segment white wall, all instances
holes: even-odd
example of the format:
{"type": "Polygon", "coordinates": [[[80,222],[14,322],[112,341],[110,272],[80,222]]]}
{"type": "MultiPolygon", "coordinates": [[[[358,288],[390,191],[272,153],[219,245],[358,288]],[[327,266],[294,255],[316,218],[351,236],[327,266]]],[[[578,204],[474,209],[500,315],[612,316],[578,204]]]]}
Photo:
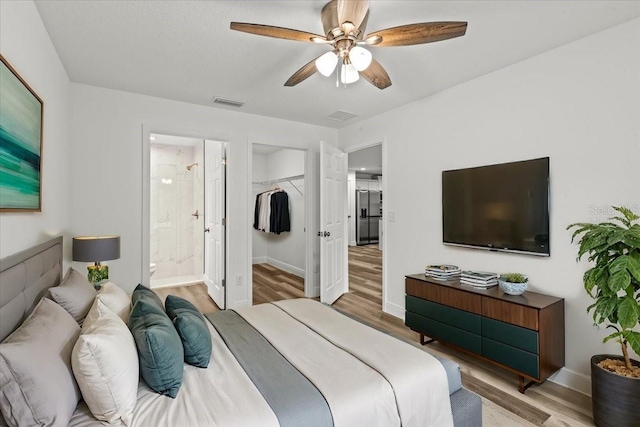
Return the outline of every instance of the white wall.
{"type": "Polygon", "coordinates": [[[60,234],[65,235],[65,247],[64,254],[65,264],[69,264],[71,257],[71,237],[69,230],[72,195],[69,190],[73,165],[69,156],[70,148],[69,136],[70,132],[70,81],[44,26],[35,5],[31,1],[17,2],[1,1],[0,6],[0,51],[4,57],[44,102],[42,169],[41,173],[42,185],[42,213],[0,213],[0,258],[27,248],[60,234]]]}
{"type": "MultiPolygon", "coordinates": [[[[143,132],[190,136],[206,134],[207,139],[227,141],[227,220],[228,262],[227,275],[228,291],[227,300],[230,307],[250,304],[247,284],[251,266],[248,248],[253,217],[253,203],[250,203],[250,188],[248,166],[251,153],[251,142],[268,143],[274,141],[298,148],[310,148],[313,156],[318,156],[319,141],[323,140],[333,145],[337,144],[337,130],[209,107],[178,102],[79,84],[72,84],[72,133],[73,195],[72,216],[73,232],[79,234],[94,234],[111,233],[121,235],[121,259],[109,262],[111,278],[127,290],[133,289],[142,279],[143,254],[142,249],[143,132]]],[[[314,233],[317,229],[317,216],[312,223],[314,233]]]]}
{"type": "Polygon", "coordinates": [[[464,268],[494,271],[520,271],[529,275],[531,290],[565,298],[566,366],[564,382],[583,391],[588,386],[589,360],[594,353],[619,352],[618,346],[601,344],[605,331],[594,328],[586,310],[591,301],[582,288],[582,274],[588,267],[586,263],[576,264],[576,245],[570,244],[570,233],[564,229],[572,222],[601,220],[595,209],[612,205],[627,205],[639,210],[638,167],[640,160],[640,51],[640,18],[570,44],[341,130],[339,140],[356,144],[366,141],[386,138],[385,189],[385,231],[387,266],[384,271],[387,288],[385,305],[388,312],[402,316],[404,306],[404,275],[421,272],[427,263],[438,262],[457,264],[464,268]],[[441,230],[441,174],[443,170],[533,158],[549,155],[551,164],[551,254],[549,258],[489,252],[443,246],[441,230]],[[395,222],[388,222],[390,212],[395,213],[395,222]]]}
{"type": "Polygon", "coordinates": [[[353,246],[357,245],[356,238],[356,172],[355,171],[348,171],[347,200],[348,212],[349,234],[349,245],[353,246]]]}
{"type": "MultiPolygon", "coordinates": [[[[262,232],[252,228],[251,232],[252,236],[252,253],[253,263],[265,263],[267,260],[267,249],[268,243],[262,232]]],[[[252,182],[262,182],[268,180],[267,163],[267,156],[262,154],[253,153],[252,162],[252,182]]],[[[255,201],[257,194],[267,191],[269,187],[263,184],[252,184],[252,199],[253,205],[249,206],[255,210],[255,201]]]]}

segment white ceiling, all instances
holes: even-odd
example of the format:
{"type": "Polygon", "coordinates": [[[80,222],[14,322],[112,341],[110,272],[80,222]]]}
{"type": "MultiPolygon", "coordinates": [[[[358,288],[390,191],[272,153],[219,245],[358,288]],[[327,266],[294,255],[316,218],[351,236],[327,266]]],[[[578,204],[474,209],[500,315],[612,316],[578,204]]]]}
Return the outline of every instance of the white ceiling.
{"type": "Polygon", "coordinates": [[[348,153],[348,170],[366,174],[382,174],[382,145],[377,145],[375,146],[362,149],[348,153]],[[364,172],[361,168],[365,168],[364,172]]]}
{"type": "Polygon", "coordinates": [[[368,32],[410,23],[434,21],[468,21],[468,30],[464,37],[424,45],[371,49],[375,57],[388,71],[394,85],[382,91],[362,80],[346,87],[335,88],[335,80],[316,74],[295,87],[283,87],[284,82],[304,64],[328,50],[327,46],[257,36],[229,30],[230,21],[259,23],[321,33],[320,12],[326,1],[60,1],[42,0],[35,3],[71,80],[76,82],[209,106],[212,97],[218,96],[246,102],[239,111],[338,128],[411,102],[578,39],[640,16],[640,1],[389,1],[371,0],[368,32]],[[337,110],[353,113],[358,117],[342,122],[324,118],[337,110]]]}

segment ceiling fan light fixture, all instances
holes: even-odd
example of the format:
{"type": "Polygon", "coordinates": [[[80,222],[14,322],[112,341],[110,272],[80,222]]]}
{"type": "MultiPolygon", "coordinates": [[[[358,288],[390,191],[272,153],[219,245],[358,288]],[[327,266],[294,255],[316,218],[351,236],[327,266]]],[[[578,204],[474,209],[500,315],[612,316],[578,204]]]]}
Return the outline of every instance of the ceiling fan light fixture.
{"type": "Polygon", "coordinates": [[[372,55],[370,51],[359,46],[355,46],[350,50],[349,54],[349,58],[351,62],[357,71],[363,71],[368,68],[372,61],[372,55]]]}
{"type": "Polygon", "coordinates": [[[351,64],[343,64],[340,71],[340,79],[343,84],[350,84],[355,82],[359,80],[359,74],[355,67],[351,64]]]}
{"type": "Polygon", "coordinates": [[[316,67],[319,72],[326,77],[330,76],[333,72],[338,62],[338,58],[336,54],[332,51],[330,51],[317,58],[315,62],[316,67]]]}

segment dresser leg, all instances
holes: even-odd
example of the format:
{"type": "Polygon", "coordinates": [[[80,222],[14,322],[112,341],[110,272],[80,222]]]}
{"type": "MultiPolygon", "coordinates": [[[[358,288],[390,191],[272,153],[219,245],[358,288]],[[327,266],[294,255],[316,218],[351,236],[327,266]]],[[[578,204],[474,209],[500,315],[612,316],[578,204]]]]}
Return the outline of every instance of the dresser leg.
{"type": "Polygon", "coordinates": [[[534,381],[529,381],[529,382],[525,384],[525,380],[523,376],[518,376],[519,384],[518,389],[520,393],[524,394],[527,389],[532,385],[536,382],[534,381]]]}
{"type": "Polygon", "coordinates": [[[425,335],[422,333],[420,333],[420,344],[423,345],[431,343],[435,341],[434,339],[425,340],[425,335]]]}

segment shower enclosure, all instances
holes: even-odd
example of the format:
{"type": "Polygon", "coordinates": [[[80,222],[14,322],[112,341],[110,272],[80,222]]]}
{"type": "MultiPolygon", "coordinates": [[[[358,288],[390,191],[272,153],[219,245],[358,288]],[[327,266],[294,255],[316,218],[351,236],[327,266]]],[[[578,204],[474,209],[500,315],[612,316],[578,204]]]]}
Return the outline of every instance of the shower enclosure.
{"type": "Polygon", "coordinates": [[[172,286],[203,282],[204,240],[202,231],[204,227],[204,163],[203,140],[154,134],[151,139],[150,152],[150,287],[172,286]]]}

